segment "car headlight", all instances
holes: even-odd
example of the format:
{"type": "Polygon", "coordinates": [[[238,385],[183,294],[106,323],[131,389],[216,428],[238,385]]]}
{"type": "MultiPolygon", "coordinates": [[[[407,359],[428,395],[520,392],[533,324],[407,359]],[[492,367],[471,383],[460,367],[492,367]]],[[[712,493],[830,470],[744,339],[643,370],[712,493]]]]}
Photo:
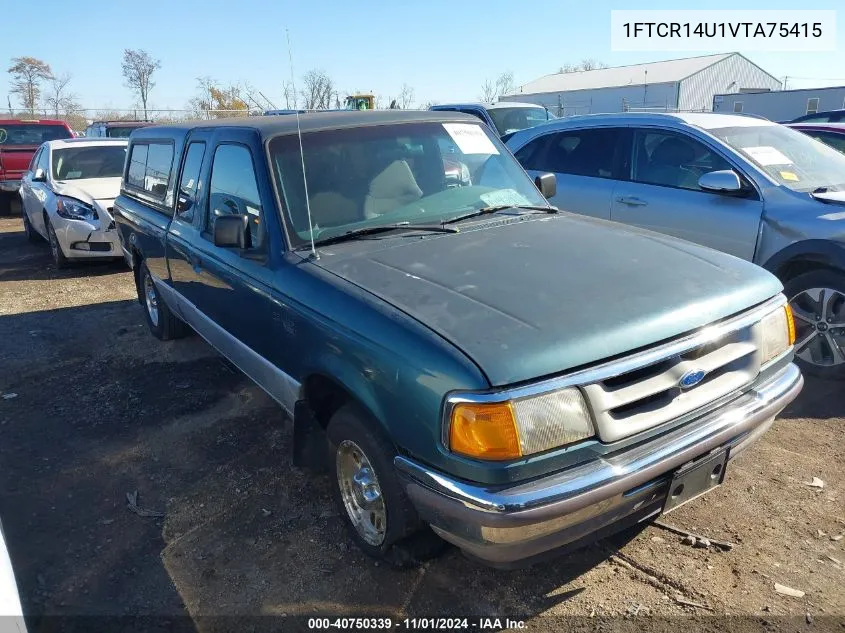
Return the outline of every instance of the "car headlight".
{"type": "Polygon", "coordinates": [[[57,196],[57,211],[58,215],[66,219],[87,220],[93,220],[97,218],[95,210],[90,206],[76,199],[63,196],[57,196]]]}
{"type": "Polygon", "coordinates": [[[764,317],[760,322],[761,334],[761,364],[764,365],[786,352],[795,343],[795,327],[792,312],[789,305],[785,304],[764,317]]]}
{"type": "Polygon", "coordinates": [[[510,460],[564,446],[592,436],[596,433],[582,393],[577,388],[566,388],[545,394],[500,402],[478,402],[458,401],[453,404],[447,421],[448,427],[448,447],[452,452],[470,457],[489,460],[510,460]]]}

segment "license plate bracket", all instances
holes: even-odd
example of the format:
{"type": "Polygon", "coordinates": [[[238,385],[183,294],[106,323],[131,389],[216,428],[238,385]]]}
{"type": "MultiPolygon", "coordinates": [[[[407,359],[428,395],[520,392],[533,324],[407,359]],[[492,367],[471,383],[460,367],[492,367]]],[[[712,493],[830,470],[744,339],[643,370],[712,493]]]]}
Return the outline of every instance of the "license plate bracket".
{"type": "Polygon", "coordinates": [[[728,457],[728,449],[722,448],[682,466],[674,473],[663,509],[664,514],[668,513],[719,486],[724,480],[728,457]]]}

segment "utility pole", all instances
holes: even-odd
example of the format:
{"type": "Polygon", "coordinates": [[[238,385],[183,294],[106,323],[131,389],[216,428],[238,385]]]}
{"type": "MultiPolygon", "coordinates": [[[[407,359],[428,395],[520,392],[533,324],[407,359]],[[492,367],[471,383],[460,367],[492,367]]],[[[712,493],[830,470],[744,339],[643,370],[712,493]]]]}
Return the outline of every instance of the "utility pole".
{"type": "Polygon", "coordinates": [[[782,90],[787,90],[788,82],[788,76],[784,76],[782,84],[782,90]]]}

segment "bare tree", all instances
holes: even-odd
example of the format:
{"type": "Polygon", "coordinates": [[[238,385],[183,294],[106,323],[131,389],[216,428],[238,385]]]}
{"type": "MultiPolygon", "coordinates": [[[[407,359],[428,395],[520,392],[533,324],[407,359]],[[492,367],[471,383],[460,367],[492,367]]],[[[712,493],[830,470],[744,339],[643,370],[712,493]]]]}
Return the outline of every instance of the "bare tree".
{"type": "Polygon", "coordinates": [[[591,58],[584,58],[581,62],[576,64],[568,63],[559,68],[559,73],[569,73],[607,68],[609,66],[605,63],[591,58]]]}
{"type": "Polygon", "coordinates": [[[305,73],[302,80],[303,86],[301,93],[304,103],[304,109],[316,109],[321,110],[330,109],[335,91],[334,84],[332,80],[323,70],[313,69],[305,73]]]}
{"type": "Polygon", "coordinates": [[[155,85],[152,78],[156,70],[161,68],[161,61],[153,59],[145,50],[124,49],[122,70],[126,85],[139,99],[146,119],[148,114],[147,107],[150,92],[155,85]]]}
{"type": "Polygon", "coordinates": [[[72,77],[68,72],[61,75],[51,77],[49,91],[45,100],[45,104],[54,114],[57,118],[62,112],[66,115],[70,115],[79,109],[79,105],[74,94],[70,92],[68,87],[72,77]]]}
{"type": "Polygon", "coordinates": [[[52,72],[49,64],[32,57],[18,57],[11,59],[11,64],[7,72],[12,75],[10,93],[18,95],[24,108],[29,111],[33,117],[40,99],[41,91],[41,81],[52,78],[52,72]]]}
{"type": "Polygon", "coordinates": [[[415,92],[413,88],[404,82],[396,100],[398,108],[407,109],[413,105],[415,92]]]}
{"type": "Polygon", "coordinates": [[[236,116],[246,116],[249,111],[245,96],[242,96],[242,90],[236,83],[227,87],[218,85],[216,81],[207,76],[197,78],[197,95],[189,101],[188,108],[196,118],[220,118],[236,116]]]}
{"type": "Polygon", "coordinates": [[[283,82],[283,94],[285,101],[286,109],[297,109],[297,96],[292,83],[287,81],[283,82]]]}
{"type": "Polygon", "coordinates": [[[485,103],[489,103],[493,102],[496,96],[497,92],[495,83],[489,79],[486,79],[482,84],[481,89],[481,93],[479,97],[479,100],[485,103]]]}
{"type": "Polygon", "coordinates": [[[497,79],[495,83],[496,92],[496,96],[499,97],[514,91],[514,86],[513,73],[509,71],[501,74],[497,79]]]}
{"type": "Polygon", "coordinates": [[[431,108],[431,107],[439,104],[439,102],[434,100],[424,102],[421,106],[422,110],[427,110],[431,108]]]}

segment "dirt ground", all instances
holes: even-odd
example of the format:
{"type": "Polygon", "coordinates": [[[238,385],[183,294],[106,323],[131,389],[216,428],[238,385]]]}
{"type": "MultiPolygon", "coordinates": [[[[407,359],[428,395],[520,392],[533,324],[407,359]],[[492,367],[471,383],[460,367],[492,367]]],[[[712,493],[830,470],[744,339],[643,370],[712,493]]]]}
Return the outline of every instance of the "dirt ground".
{"type": "Polygon", "coordinates": [[[726,630],[845,631],[845,539],[837,540],[845,531],[845,394],[840,384],[809,381],[802,394],[758,444],[731,463],[725,486],[663,518],[667,523],[736,545],[731,551],[692,548],[677,535],[651,525],[521,571],[496,571],[471,562],[454,549],[412,571],[395,571],[368,558],[355,549],[329,496],[327,480],[290,466],[291,425],[275,404],[246,378],[230,368],[198,337],[162,344],[147,332],[129,272],[120,264],[94,264],[56,271],[46,245],[26,242],[19,215],[0,220],[0,513],[26,614],[33,616],[171,616],[198,631],[233,629],[232,624],[208,616],[304,615],[409,617],[434,616],[492,617],[524,622],[525,630],[726,630]],[[137,492],[137,506],[163,514],[163,518],[141,516],[128,510],[126,494],[137,492]],[[805,592],[801,599],[776,593],[775,582],[805,592]],[[824,481],[823,489],[806,485],[814,476],[824,481]]]}

